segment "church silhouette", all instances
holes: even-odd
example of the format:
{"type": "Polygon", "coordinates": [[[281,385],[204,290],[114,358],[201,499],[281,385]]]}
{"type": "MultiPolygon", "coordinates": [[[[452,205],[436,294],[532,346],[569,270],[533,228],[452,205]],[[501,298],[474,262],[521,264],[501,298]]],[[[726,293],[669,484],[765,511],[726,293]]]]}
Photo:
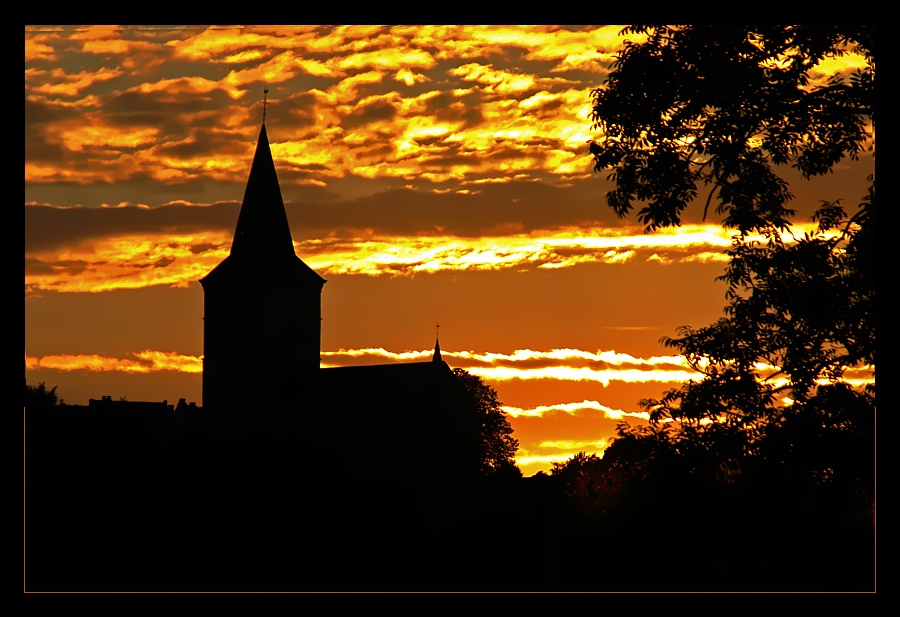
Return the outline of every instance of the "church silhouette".
{"type": "Polygon", "coordinates": [[[357,445],[349,452],[369,477],[387,474],[412,456],[421,458],[414,471],[422,476],[463,477],[477,472],[480,429],[470,396],[442,358],[437,339],[432,361],[329,368],[320,368],[321,326],[321,297],[325,280],[296,255],[264,121],[261,127],[229,255],[200,281],[204,291],[202,404],[208,413],[221,414],[246,427],[255,424],[282,426],[299,421],[306,430],[313,427],[332,442],[337,434],[357,445]],[[428,456],[416,454],[420,445],[429,448],[428,456]]]}
{"type": "Polygon", "coordinates": [[[475,399],[442,358],[438,340],[431,361],[331,368],[320,368],[322,278],[295,254],[266,128],[263,121],[229,255],[201,280],[204,292],[204,355],[202,405],[118,402],[106,397],[89,405],[25,411],[25,496],[26,588],[35,591],[123,591],[420,590],[455,589],[454,581],[471,581],[474,573],[465,566],[488,543],[480,469],[481,426],[475,399]]]}

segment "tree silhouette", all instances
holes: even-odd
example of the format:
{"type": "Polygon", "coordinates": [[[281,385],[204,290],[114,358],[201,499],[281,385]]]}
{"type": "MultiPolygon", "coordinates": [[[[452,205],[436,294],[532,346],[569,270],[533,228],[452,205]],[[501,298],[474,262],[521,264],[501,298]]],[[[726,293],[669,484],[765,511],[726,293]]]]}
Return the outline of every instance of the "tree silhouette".
{"type": "Polygon", "coordinates": [[[874,410],[874,387],[853,391],[839,386],[848,367],[874,366],[874,178],[856,213],[848,219],[841,202],[823,203],[813,217],[819,224],[819,233],[785,242],[783,233],[790,230],[789,185],[776,174],[776,167],[790,164],[807,177],[827,172],[846,156],[857,157],[869,135],[867,122],[874,121],[874,34],[870,28],[857,26],[634,26],[625,32],[648,35],[645,43],[627,43],[605,85],[594,91],[594,121],[604,132],[603,140],[590,144],[597,170],[611,168],[616,187],[607,196],[608,203],[621,217],[629,214],[635,199],[647,202],[637,215],[649,230],[680,223],[680,215],[697,194],[698,186],[711,186],[703,213],[715,199],[725,227],[737,229],[723,278],[728,283],[726,317],[703,329],[681,328],[677,337],[663,339],[664,344],[678,350],[704,378],[642,403],[653,421],[674,420],[699,429],[711,420],[752,432],[762,430],[761,424],[800,412],[820,391],[834,404],[838,396],[859,397],[874,410]],[[839,56],[849,50],[862,53],[869,64],[846,80],[836,75],[824,85],[809,88],[810,71],[824,58],[839,56]],[[750,231],[761,233],[763,241],[751,239],[750,231]]]}
{"type": "Polygon", "coordinates": [[[791,165],[805,178],[826,173],[846,157],[857,158],[869,137],[868,123],[874,123],[874,28],[870,26],[697,25],[680,27],[639,25],[626,28],[623,33],[648,36],[644,43],[627,42],[615,61],[605,84],[593,91],[593,126],[602,130],[602,137],[590,144],[596,171],[610,170],[616,187],[607,194],[607,203],[620,217],[631,213],[637,201],[644,204],[636,216],[650,230],[680,224],[682,211],[697,197],[700,188],[709,187],[704,206],[704,216],[715,198],[724,226],[744,232],[759,228],[787,228],[794,211],[786,206],[791,197],[787,183],[776,172],[779,166],[791,165]],[[838,57],[850,51],[862,53],[868,66],[855,70],[847,81],[837,74],[824,85],[810,87],[811,73],[821,60],[838,57]]]}
{"type": "Polygon", "coordinates": [[[64,400],[56,394],[57,385],[48,390],[45,383],[41,382],[37,386],[33,386],[26,383],[24,397],[25,395],[24,405],[25,409],[44,409],[56,406],[61,406],[65,405],[64,400]]]}
{"type": "Polygon", "coordinates": [[[456,367],[453,372],[473,398],[481,428],[481,452],[480,468],[483,475],[502,473],[507,474],[518,469],[515,463],[515,454],[518,448],[518,441],[512,435],[513,431],[503,410],[495,389],[484,383],[482,379],[456,367]]]}
{"type": "MultiPolygon", "coordinates": [[[[874,31],[867,26],[639,26],[626,28],[626,34],[647,34],[646,43],[627,42],[605,84],[594,91],[594,125],[604,136],[590,145],[597,171],[609,170],[616,187],[607,194],[607,204],[620,216],[628,216],[639,202],[637,217],[649,233],[664,226],[679,226],[685,209],[699,202],[705,219],[712,204],[724,227],[735,230],[723,279],[727,285],[725,317],[704,328],[683,327],[662,343],[679,352],[702,377],[639,404],[649,413],[650,426],[632,427],[624,422],[604,456],[606,470],[618,468],[634,512],[648,501],[689,504],[688,513],[722,519],[732,498],[731,521],[771,520],[774,512],[803,529],[809,539],[828,528],[833,544],[873,541],[875,386],[851,387],[845,378],[849,369],[875,369],[875,179],[851,216],[839,201],[822,203],[813,216],[817,232],[800,236],[792,232],[789,184],[780,175],[790,165],[805,179],[826,173],[846,157],[857,158],[874,131],[874,31]],[[810,86],[812,69],[821,61],[850,51],[861,53],[868,64],[845,79],[837,74],[823,85],[810,86]]],[[[769,527],[772,547],[789,537],[769,527]]],[[[818,553],[810,548],[804,564],[813,564],[818,553]]],[[[869,554],[842,547],[847,557],[869,554]]],[[[870,584],[863,574],[856,574],[859,584],[870,584]]],[[[682,513],[676,520],[686,522],[692,514],[682,513]]]]}
{"type": "Polygon", "coordinates": [[[588,455],[583,452],[579,452],[565,462],[553,462],[549,476],[558,482],[558,490],[567,497],[573,498],[588,508],[600,507],[614,496],[618,487],[618,479],[608,465],[608,461],[594,454],[588,455]]]}

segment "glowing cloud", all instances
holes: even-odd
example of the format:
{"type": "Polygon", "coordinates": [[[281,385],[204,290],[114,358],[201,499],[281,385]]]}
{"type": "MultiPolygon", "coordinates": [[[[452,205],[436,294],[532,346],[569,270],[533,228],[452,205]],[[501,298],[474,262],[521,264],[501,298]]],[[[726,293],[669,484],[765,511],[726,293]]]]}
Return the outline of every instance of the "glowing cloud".
{"type": "Polygon", "coordinates": [[[607,418],[619,420],[626,416],[649,420],[649,412],[626,412],[618,409],[614,409],[592,400],[584,400],[577,403],[561,403],[524,409],[510,406],[502,406],[503,411],[512,417],[540,417],[544,415],[559,412],[575,415],[584,410],[601,411],[607,418]]]}
{"type": "Polygon", "coordinates": [[[99,82],[108,81],[119,77],[124,73],[121,71],[102,68],[95,72],[82,71],[71,75],[60,69],[55,69],[51,71],[26,71],[26,83],[29,84],[29,89],[37,93],[49,95],[78,96],[84,90],[99,82]]]}
{"type": "Polygon", "coordinates": [[[158,371],[170,371],[190,373],[202,373],[202,358],[180,354],[173,352],[163,352],[147,350],[132,354],[137,359],[127,359],[111,358],[99,355],[51,355],[38,358],[26,357],[26,370],[50,369],[61,371],[116,371],[130,373],[146,373],[158,371]]]}
{"type": "MultiPolygon", "coordinates": [[[[576,350],[554,350],[547,352],[519,350],[512,354],[464,352],[441,352],[445,359],[454,359],[454,365],[493,381],[502,381],[507,378],[526,379],[570,379],[573,373],[579,379],[598,381],[618,380],[625,382],[680,382],[686,374],[696,378],[696,374],[659,367],[663,365],[678,365],[682,363],[680,357],[656,357],[641,359],[612,351],[595,353],[576,350]],[[590,359],[605,358],[613,364],[611,368],[598,369],[568,366],[572,359],[590,359]],[[475,362],[513,365],[492,367],[476,366],[475,362]],[[637,366],[642,368],[616,368],[615,363],[637,366]],[[533,365],[535,359],[542,361],[543,365],[533,365]]],[[[202,371],[202,358],[171,352],[145,350],[132,354],[137,359],[123,359],[94,355],[59,355],[26,358],[27,370],[45,369],[141,372],[172,371],[194,373],[202,371]]],[[[322,351],[322,368],[391,362],[413,362],[429,360],[434,350],[391,352],[379,347],[353,350],[322,351]]],[[[564,404],[526,410],[510,407],[506,408],[512,416],[532,416],[554,411],[573,413],[579,410],[601,410],[611,419],[633,414],[605,407],[593,401],[564,404]]]]}
{"type": "MultiPolygon", "coordinates": [[[[26,63],[40,61],[52,61],[57,57],[55,49],[52,43],[52,37],[45,34],[32,34],[36,31],[30,27],[25,28],[26,33],[24,54],[26,63]]],[[[28,83],[28,71],[26,68],[26,83],[28,83]]]]}
{"type": "MultiPolygon", "coordinates": [[[[634,228],[602,229],[598,230],[570,228],[477,239],[440,236],[354,238],[325,244],[319,241],[297,242],[297,251],[308,265],[323,275],[407,276],[445,271],[483,271],[530,268],[568,268],[587,263],[616,264],[641,259],[661,265],[699,261],[726,260],[723,250],[731,243],[730,234],[716,226],[685,225],[681,228],[648,235],[634,228]]],[[[26,252],[26,263],[42,266],[26,269],[25,290],[49,289],[64,292],[92,292],[160,285],[184,286],[203,277],[228,254],[231,240],[229,233],[130,235],[93,240],[90,244],[47,252],[26,252]],[[194,246],[217,247],[195,252],[194,246]]],[[[797,225],[794,233],[812,229],[812,225],[797,225]]]]}
{"type": "MultiPolygon", "coordinates": [[[[488,352],[454,351],[442,350],[442,357],[454,365],[491,382],[518,380],[591,381],[608,386],[611,381],[630,383],[679,383],[700,378],[699,374],[688,367],[680,356],[666,356],[643,359],[611,351],[591,352],[569,349],[547,351],[517,350],[512,354],[500,354],[488,352]]],[[[323,367],[390,362],[424,361],[431,358],[434,350],[392,352],[379,348],[322,352],[323,367]]],[[[526,410],[518,410],[515,415],[529,415],[526,410]]],[[[607,408],[608,414],[624,413],[607,408]]],[[[584,408],[591,408],[587,403],[584,408]]]]}
{"type": "Polygon", "coordinates": [[[646,371],[634,369],[608,369],[598,370],[586,367],[555,366],[530,369],[525,369],[514,367],[472,367],[466,370],[487,380],[498,382],[510,380],[551,380],[574,381],[592,381],[601,383],[607,387],[611,381],[620,381],[630,383],[648,383],[652,382],[667,383],[676,383],[701,379],[697,373],[689,370],[662,370],[646,371]]]}
{"type": "MultiPolygon", "coordinates": [[[[306,183],[326,186],[329,179],[346,177],[418,179],[425,182],[476,181],[522,174],[562,182],[591,175],[591,159],[584,144],[594,136],[590,128],[591,91],[606,72],[613,53],[624,43],[618,25],[566,27],[545,25],[519,26],[158,26],[103,26],[31,27],[25,28],[26,100],[58,107],[77,97],[95,113],[66,117],[64,131],[56,121],[46,124],[46,140],[78,154],[85,168],[97,170],[95,175],[70,169],[66,155],[26,163],[26,182],[117,182],[140,172],[162,183],[184,182],[188,174],[172,167],[162,151],[150,149],[138,158],[131,150],[160,139],[163,131],[149,129],[142,114],[120,115],[115,123],[102,119],[110,94],[103,94],[103,83],[136,83],[123,91],[131,106],[145,98],[149,104],[183,101],[192,96],[212,97],[219,91],[238,102],[261,83],[272,85],[272,100],[286,101],[299,90],[316,96],[315,136],[307,134],[289,140],[296,154],[291,164],[306,165],[306,183]],[[466,98],[461,107],[423,108],[413,86],[426,82],[439,85],[442,94],[466,98]],[[395,117],[358,125],[358,112],[375,92],[390,98],[395,117]],[[93,55],[91,66],[102,61],[98,69],[77,71],[50,64],[61,52],[93,55]],[[526,62],[516,69],[503,68],[496,55],[520,50],[526,62]],[[163,64],[186,68],[161,80],[153,69],[163,64]],[[401,92],[384,92],[388,84],[404,84],[401,92]],[[316,76],[315,88],[301,80],[309,75],[316,76]],[[389,153],[376,147],[386,141],[392,145],[389,153]],[[436,128],[423,131],[417,121],[436,128]]],[[[201,118],[204,126],[241,126],[247,119],[246,107],[215,106],[208,111],[180,111],[183,126],[201,118]]],[[[860,67],[865,60],[853,53],[819,63],[814,79],[860,67]]],[[[245,176],[240,166],[226,166],[211,178],[238,182],[245,176]]],[[[189,168],[202,170],[204,162],[198,159],[189,168]]],[[[206,161],[226,157],[204,153],[206,161]]]]}
{"type": "Polygon", "coordinates": [[[233,62],[236,55],[252,50],[271,50],[303,48],[314,36],[315,27],[306,26],[273,28],[257,27],[209,27],[196,35],[180,39],[174,37],[165,44],[172,49],[175,56],[195,60],[233,62]]]}
{"type": "Polygon", "coordinates": [[[41,289],[63,292],[99,292],[120,289],[131,289],[159,285],[183,287],[203,277],[228,255],[232,235],[218,232],[192,235],[159,235],[121,236],[47,254],[39,253],[26,254],[26,259],[43,265],[39,273],[26,273],[25,282],[26,294],[41,289]],[[200,252],[194,251],[197,246],[204,247],[200,252]]]}

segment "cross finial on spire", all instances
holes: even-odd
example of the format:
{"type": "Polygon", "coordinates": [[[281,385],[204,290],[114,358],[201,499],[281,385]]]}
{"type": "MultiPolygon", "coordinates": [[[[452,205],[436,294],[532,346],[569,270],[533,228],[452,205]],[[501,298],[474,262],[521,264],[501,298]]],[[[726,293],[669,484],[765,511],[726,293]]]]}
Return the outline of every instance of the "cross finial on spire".
{"type": "Polygon", "coordinates": [[[270,104],[267,100],[266,96],[268,92],[268,88],[264,88],[264,99],[262,100],[263,106],[263,124],[265,123],[266,107],[269,103],[270,104]]]}

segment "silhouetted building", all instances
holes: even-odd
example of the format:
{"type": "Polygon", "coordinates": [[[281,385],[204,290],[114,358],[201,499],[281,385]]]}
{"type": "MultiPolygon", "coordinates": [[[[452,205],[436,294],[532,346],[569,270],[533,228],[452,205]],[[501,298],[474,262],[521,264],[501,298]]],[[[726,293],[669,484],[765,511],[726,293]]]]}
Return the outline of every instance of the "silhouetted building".
{"type": "Polygon", "coordinates": [[[338,432],[350,451],[340,453],[360,462],[361,468],[376,476],[401,460],[416,460],[420,467],[442,475],[477,468],[479,431],[468,394],[442,358],[437,341],[432,361],[333,368],[320,368],[321,322],[321,295],[325,280],[296,256],[264,122],[262,124],[229,256],[200,281],[204,290],[204,323],[203,410],[232,416],[242,425],[283,426],[305,432],[304,448],[327,452],[338,432]],[[429,452],[414,453],[420,446],[429,452]]]}
{"type": "Polygon", "coordinates": [[[204,407],[246,406],[258,399],[267,388],[284,387],[288,378],[293,388],[312,379],[311,373],[319,369],[321,330],[321,291],[325,280],[299,259],[295,253],[266,132],[263,124],[248,180],[229,256],[200,281],[204,291],[204,352],[202,386],[204,407]]]}
{"type": "Polygon", "coordinates": [[[26,410],[27,504],[27,579],[34,590],[205,591],[248,590],[375,590],[453,586],[454,577],[479,572],[476,556],[492,543],[479,500],[480,425],[473,398],[443,359],[437,341],[431,361],[322,369],[319,365],[322,278],[295,255],[266,132],[263,124],[229,256],[202,280],[205,298],[203,404],[114,401],[108,396],[85,405],[26,410]]]}
{"type": "Polygon", "coordinates": [[[174,406],[168,404],[166,400],[160,402],[138,401],[129,401],[125,399],[117,400],[113,400],[111,396],[102,396],[100,400],[94,399],[89,399],[89,408],[97,410],[118,411],[169,411],[174,409],[174,406]]]}

